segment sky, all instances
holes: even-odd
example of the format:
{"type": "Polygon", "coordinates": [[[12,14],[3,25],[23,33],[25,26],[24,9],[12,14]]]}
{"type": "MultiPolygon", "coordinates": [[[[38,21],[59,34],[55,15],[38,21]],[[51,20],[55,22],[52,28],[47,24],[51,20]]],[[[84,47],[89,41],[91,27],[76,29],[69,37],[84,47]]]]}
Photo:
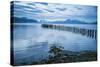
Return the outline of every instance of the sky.
{"type": "Polygon", "coordinates": [[[19,1],[14,1],[14,9],[13,7],[14,11],[14,16],[17,17],[25,17],[31,19],[35,19],[39,21],[64,21],[68,19],[75,20],[84,21],[90,23],[96,22],[97,20],[97,8],[96,6],[82,5],[77,5],[67,4],[53,3],[37,2],[20,1],[19,1]]]}

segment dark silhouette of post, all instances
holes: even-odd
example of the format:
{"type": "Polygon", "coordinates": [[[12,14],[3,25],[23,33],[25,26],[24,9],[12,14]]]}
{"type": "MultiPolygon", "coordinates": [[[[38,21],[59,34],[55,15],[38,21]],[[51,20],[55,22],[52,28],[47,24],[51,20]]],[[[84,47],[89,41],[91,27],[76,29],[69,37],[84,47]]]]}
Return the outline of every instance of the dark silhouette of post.
{"type": "Polygon", "coordinates": [[[59,25],[47,24],[42,24],[42,27],[45,28],[55,29],[61,31],[59,30],[68,31],[74,33],[80,34],[84,36],[90,37],[91,38],[95,38],[96,40],[97,36],[97,30],[87,29],[86,29],[75,27],[63,26],[59,25]]]}

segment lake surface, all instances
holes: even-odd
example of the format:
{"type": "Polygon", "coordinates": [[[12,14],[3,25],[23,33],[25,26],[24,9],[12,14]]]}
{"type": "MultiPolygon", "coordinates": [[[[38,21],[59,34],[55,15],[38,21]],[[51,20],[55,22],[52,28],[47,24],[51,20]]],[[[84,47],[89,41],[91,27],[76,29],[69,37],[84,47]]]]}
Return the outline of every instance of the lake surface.
{"type": "MultiPolygon", "coordinates": [[[[51,29],[42,28],[41,25],[42,24],[26,23],[27,24],[23,23],[16,23],[14,24],[13,25],[13,31],[11,31],[13,34],[13,42],[12,46],[13,44],[14,54],[14,58],[15,64],[19,64],[23,62],[23,61],[28,63],[29,62],[37,61],[47,58],[49,54],[48,52],[51,45],[49,44],[59,43],[60,45],[60,46],[64,47],[64,50],[74,51],[76,52],[88,50],[96,51],[97,47],[97,42],[95,38],[91,38],[70,32],[66,31],[62,31],[51,29]]],[[[92,25],[87,24],[89,25],[83,24],[65,24],[64,26],[76,27],[88,29],[92,29],[96,30],[97,28],[95,27],[97,26],[92,24],[92,25]]]]}

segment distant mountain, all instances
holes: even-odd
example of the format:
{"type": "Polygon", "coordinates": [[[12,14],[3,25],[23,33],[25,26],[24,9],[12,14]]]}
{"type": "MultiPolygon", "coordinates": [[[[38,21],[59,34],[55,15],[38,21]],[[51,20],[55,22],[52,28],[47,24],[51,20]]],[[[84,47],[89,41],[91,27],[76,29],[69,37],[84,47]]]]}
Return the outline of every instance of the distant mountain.
{"type": "Polygon", "coordinates": [[[14,23],[37,23],[38,21],[34,19],[29,19],[25,17],[19,18],[21,17],[11,17],[11,19],[13,22],[14,23]]]}
{"type": "Polygon", "coordinates": [[[11,18],[14,24],[15,23],[45,23],[58,24],[97,24],[97,22],[90,23],[82,21],[77,20],[73,20],[69,19],[62,21],[51,21],[53,22],[49,21],[39,21],[35,19],[29,19],[25,17],[11,17],[11,18]]]}
{"type": "Polygon", "coordinates": [[[97,24],[97,22],[95,22],[91,23],[82,21],[76,20],[66,19],[68,20],[63,21],[59,21],[47,22],[49,23],[62,24],[97,24]]]}
{"type": "Polygon", "coordinates": [[[68,19],[64,21],[65,23],[72,24],[96,24],[96,22],[89,23],[89,22],[82,21],[78,20],[74,20],[68,19]]]}
{"type": "Polygon", "coordinates": [[[74,20],[68,19],[64,21],[65,23],[74,24],[86,24],[86,23],[78,20],[74,20]]]}

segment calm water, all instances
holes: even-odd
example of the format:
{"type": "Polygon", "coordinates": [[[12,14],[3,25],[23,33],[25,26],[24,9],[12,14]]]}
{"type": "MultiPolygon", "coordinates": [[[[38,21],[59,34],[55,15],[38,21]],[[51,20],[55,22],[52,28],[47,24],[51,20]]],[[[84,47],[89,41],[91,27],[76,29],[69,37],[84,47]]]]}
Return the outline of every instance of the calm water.
{"type": "MultiPolygon", "coordinates": [[[[51,45],[50,44],[58,43],[62,46],[63,46],[65,50],[74,51],[78,52],[76,51],[92,50],[96,50],[96,40],[95,38],[91,39],[93,38],[89,38],[85,36],[79,35],[81,34],[77,34],[70,32],[66,31],[62,31],[50,29],[46,29],[41,27],[41,24],[22,24],[18,23],[20,24],[14,24],[14,31],[12,31],[14,35],[13,34],[14,38],[13,42],[14,48],[13,46],[14,50],[14,55],[15,63],[18,64],[23,62],[23,61],[28,63],[29,62],[38,61],[42,59],[44,59],[48,57],[48,52],[51,45]]],[[[64,25],[67,26],[72,26],[84,28],[89,29],[96,29],[96,25],[82,25],[78,24],[80,25],[76,24],[74,25],[68,24],[70,25],[64,25]]]]}

